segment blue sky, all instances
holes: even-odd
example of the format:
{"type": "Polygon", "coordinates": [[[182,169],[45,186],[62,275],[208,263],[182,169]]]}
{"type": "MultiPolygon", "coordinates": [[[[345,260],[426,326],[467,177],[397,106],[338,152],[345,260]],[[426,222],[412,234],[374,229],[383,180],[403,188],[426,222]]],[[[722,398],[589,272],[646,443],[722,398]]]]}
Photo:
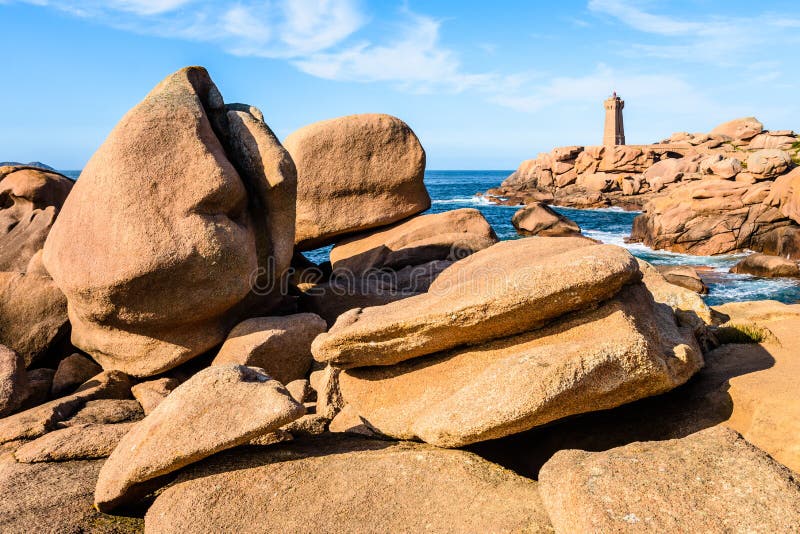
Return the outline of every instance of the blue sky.
{"type": "Polygon", "coordinates": [[[800,129],[800,69],[796,60],[800,44],[800,16],[796,2],[591,0],[550,2],[291,0],[221,2],[201,0],[0,0],[0,61],[5,75],[0,87],[0,160],[40,160],[62,169],[81,168],[123,114],[167,74],[188,64],[206,65],[227,102],[244,102],[261,107],[267,121],[281,139],[300,126],[322,119],[359,112],[386,112],[406,120],[423,140],[430,169],[511,169],[522,160],[559,145],[600,143],[602,129],[602,99],[615,89],[626,100],[625,123],[628,143],[651,143],[678,131],[707,131],[721,121],[754,114],[770,129],[800,129]]]}

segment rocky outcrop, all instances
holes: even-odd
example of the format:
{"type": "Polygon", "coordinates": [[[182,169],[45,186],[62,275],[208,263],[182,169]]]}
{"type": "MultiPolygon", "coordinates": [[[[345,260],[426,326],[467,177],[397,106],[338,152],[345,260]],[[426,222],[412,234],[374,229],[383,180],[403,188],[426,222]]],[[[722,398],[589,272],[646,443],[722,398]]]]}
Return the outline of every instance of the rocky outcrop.
{"type": "Polygon", "coordinates": [[[572,220],[560,214],[543,203],[535,203],[519,210],[512,215],[512,224],[519,235],[528,236],[559,237],[580,235],[581,231],[580,227],[572,220]]]}
{"type": "Polygon", "coordinates": [[[256,368],[232,365],[208,367],[178,387],[145,418],[126,434],[103,467],[95,492],[95,503],[100,510],[107,511],[141,496],[164,476],[215,453],[247,442],[254,437],[272,432],[304,414],[303,406],[294,401],[282,385],[256,368]]]}
{"type": "Polygon", "coordinates": [[[717,135],[726,137],[737,140],[746,140],[754,137],[763,131],[763,124],[754,117],[747,117],[730,121],[722,124],[714,128],[709,135],[717,135]]]}
{"type": "Polygon", "coordinates": [[[0,342],[21,355],[28,367],[64,338],[69,330],[67,314],[67,303],[63,294],[48,276],[43,275],[0,272],[0,342]]]}
{"type": "Polygon", "coordinates": [[[636,280],[639,274],[635,259],[624,249],[609,245],[597,245],[583,238],[530,238],[499,243],[454,264],[438,276],[427,293],[381,306],[351,310],[340,317],[328,333],[318,336],[311,347],[314,359],[344,368],[371,365],[387,365],[447,349],[524,332],[540,326],[566,313],[584,308],[610,298],[624,285],[636,280]]]}
{"type": "Polygon", "coordinates": [[[346,370],[339,378],[343,399],[375,430],[398,439],[418,439],[444,447],[453,447],[510,435],[579,413],[610,408],[647,396],[659,394],[685,382],[702,364],[702,357],[691,332],[678,329],[670,309],[656,304],[643,286],[636,285],[622,290],[618,296],[592,311],[574,314],[547,328],[477,346],[410,360],[399,365],[346,370]]]}
{"type": "Polygon", "coordinates": [[[204,69],[192,66],[172,74],[154,88],[144,100],[125,115],[85,167],[49,235],[44,250],[44,264],[68,299],[73,343],[108,369],[117,369],[136,376],[149,376],[168,370],[222,342],[231,327],[246,313],[264,313],[280,299],[281,266],[288,267],[293,229],[290,216],[272,209],[292,202],[294,172],[287,155],[255,113],[243,112],[241,106],[226,107],[220,94],[204,69]]]}
{"type": "Polygon", "coordinates": [[[145,518],[146,530],[165,534],[222,531],[251,532],[255,525],[274,525],[286,530],[302,532],[422,531],[443,532],[489,531],[494,532],[551,532],[538,495],[536,482],[523,478],[467,452],[441,449],[414,443],[393,443],[353,438],[293,442],[265,448],[221,455],[191,469],[156,499],[145,518]],[[298,513],[298,504],[302,504],[302,513],[298,513]]]}
{"type": "Polygon", "coordinates": [[[73,181],[57,172],[51,172],[28,166],[4,167],[0,166],[0,271],[26,272],[29,261],[43,246],[52,225],[73,185],[73,181]]]}
{"type": "Polygon", "coordinates": [[[682,184],[666,194],[653,198],[644,206],[644,213],[634,220],[631,238],[653,248],[700,255],[711,255],[739,251],[747,249],[760,250],[775,248],[783,249],[788,248],[794,252],[792,243],[800,229],[777,209],[764,202],[770,193],[771,183],[764,182],[753,185],[742,182],[717,179],[709,179],[682,184]]]}
{"type": "Polygon", "coordinates": [[[728,429],[714,427],[681,439],[636,443],[602,452],[567,450],[556,453],[541,469],[539,480],[542,497],[556,532],[666,531],[759,531],[772,532],[793,530],[800,522],[800,486],[793,473],[728,429]]]}
{"type": "Polygon", "coordinates": [[[770,278],[775,277],[800,277],[800,268],[797,261],[790,260],[785,258],[756,253],[748,256],[740,261],[732,267],[730,272],[770,278]]]}
{"type": "Polygon", "coordinates": [[[311,344],[315,337],[326,330],[327,326],[323,318],[311,313],[306,313],[280,317],[264,317],[249,319],[239,324],[232,330],[211,365],[222,365],[235,364],[261,368],[271,377],[283,384],[305,377],[312,363],[311,344]]]}
{"type": "Polygon", "coordinates": [[[404,268],[423,265],[433,261],[456,261],[492,245],[498,241],[496,234],[479,210],[469,207],[445,212],[418,216],[397,225],[362,236],[358,236],[338,243],[331,250],[330,259],[335,276],[351,276],[360,277],[368,273],[380,270],[399,271],[404,268]]]}
{"type": "Polygon", "coordinates": [[[331,119],[306,126],[288,136],[284,142],[298,169],[297,216],[295,242],[298,250],[309,250],[332,243],[343,236],[391,224],[430,208],[430,199],[423,182],[425,166],[425,153],[417,137],[407,124],[395,117],[381,114],[364,114],[331,119]]]}
{"type": "Polygon", "coordinates": [[[762,124],[753,118],[743,118],[721,125],[708,134],[678,133],[658,143],[638,146],[560,147],[525,162],[497,188],[488,191],[483,195],[496,202],[513,205],[542,202],[579,208],[614,206],[645,211],[635,227],[633,237],[652,247],[696,254],[713,254],[751,249],[771,254],[800,257],[800,202],[793,201],[793,167],[800,162],[800,138],[790,131],[764,132],[762,124]]]}

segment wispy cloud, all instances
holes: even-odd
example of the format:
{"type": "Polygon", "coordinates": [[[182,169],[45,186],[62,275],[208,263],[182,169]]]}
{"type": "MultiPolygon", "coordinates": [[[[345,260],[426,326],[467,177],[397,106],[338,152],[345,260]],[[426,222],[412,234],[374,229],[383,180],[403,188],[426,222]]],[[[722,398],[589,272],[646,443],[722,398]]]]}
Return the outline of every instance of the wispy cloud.
{"type": "MultiPolygon", "coordinates": [[[[649,43],[625,43],[630,55],[644,55],[655,58],[685,62],[705,62],[720,66],[741,66],[747,58],[769,56],[771,52],[786,47],[788,42],[800,43],[796,28],[800,27],[800,19],[784,14],[763,13],[750,16],[738,16],[727,14],[714,14],[700,17],[684,18],[651,12],[641,7],[642,3],[629,0],[589,0],[588,7],[590,11],[612,17],[634,30],[654,37],[658,41],[662,38],[671,38],[667,45],[661,42],[649,43]]],[[[670,6],[665,2],[661,7],[670,6]]]]}
{"type": "Polygon", "coordinates": [[[579,76],[561,76],[550,78],[534,87],[532,93],[522,96],[512,93],[494,95],[491,99],[499,104],[524,112],[535,112],[547,107],[573,103],[599,102],[615,89],[624,89],[625,97],[633,101],[646,102],[657,102],[668,107],[667,102],[679,104],[682,110],[706,110],[711,104],[710,100],[702,95],[687,81],[679,76],[667,74],[632,74],[616,70],[600,62],[593,71],[579,76]]]}
{"type": "MultiPolygon", "coordinates": [[[[313,77],[346,82],[384,83],[408,92],[476,93],[486,101],[522,112],[535,113],[545,108],[573,102],[595,102],[616,87],[629,98],[660,102],[674,102],[701,110],[712,104],[678,71],[629,62],[626,69],[612,68],[588,57],[586,72],[568,76],[526,72],[496,72],[470,68],[456,50],[442,42],[440,20],[402,8],[391,13],[391,20],[376,20],[361,0],[239,0],[233,3],[210,0],[16,0],[60,10],[126,31],[215,44],[233,55],[281,59],[313,77]]],[[[686,61],[734,62],[741,70],[743,50],[757,54],[760,46],[786,46],[789,38],[765,44],[771,31],[797,34],[800,20],[766,14],[753,17],[710,16],[705,19],[676,17],[652,12],[629,0],[588,0],[587,11],[563,23],[575,27],[595,26],[599,19],[617,21],[651,38],[653,42],[622,43],[630,55],[686,61]]],[[[784,65],[750,61],[751,79],[765,83],[780,80],[784,65]]]]}

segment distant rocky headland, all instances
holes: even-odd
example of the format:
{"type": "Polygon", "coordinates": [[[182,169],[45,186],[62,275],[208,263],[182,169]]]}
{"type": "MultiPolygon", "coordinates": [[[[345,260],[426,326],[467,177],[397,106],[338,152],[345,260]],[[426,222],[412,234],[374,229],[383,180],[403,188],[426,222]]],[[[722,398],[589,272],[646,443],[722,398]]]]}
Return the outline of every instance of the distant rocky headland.
{"type": "Polygon", "coordinates": [[[693,254],[710,255],[751,249],[773,255],[800,258],[800,198],[795,188],[800,191],[800,137],[791,130],[766,131],[758,120],[751,117],[731,121],[718,126],[708,133],[676,133],[667,139],[650,145],[561,146],[525,162],[497,188],[486,191],[484,195],[492,201],[513,205],[543,202],[556,205],[583,208],[615,206],[644,212],[635,221],[631,238],[654,248],[693,254]]]}
{"type": "MultiPolygon", "coordinates": [[[[676,268],[663,273],[624,248],[583,237],[578,226],[547,206],[530,206],[513,221],[525,238],[501,241],[481,211],[469,208],[426,214],[432,203],[424,181],[426,153],[410,125],[388,114],[361,114],[315,122],[279,141],[259,108],[226,102],[205,68],[187,67],[166,77],[120,120],[74,182],[57,172],[32,165],[0,166],[0,532],[195,533],[224,532],[621,532],[794,532],[800,528],[800,358],[800,306],[764,301],[707,306],[697,274],[676,268]],[[329,261],[314,265],[303,253],[331,244],[329,261]]],[[[747,119],[724,125],[707,136],[681,136],[653,147],[566,147],[526,163],[495,194],[502,203],[538,200],[575,205],[644,205],[642,239],[670,239],[670,246],[709,251],[761,244],[793,253],[796,138],[786,132],[765,134],[757,120],[747,119]]],[[[621,102],[614,94],[608,138],[622,143],[621,102]]],[[[792,267],[756,256],[749,268],[786,274],[792,267]]]]}

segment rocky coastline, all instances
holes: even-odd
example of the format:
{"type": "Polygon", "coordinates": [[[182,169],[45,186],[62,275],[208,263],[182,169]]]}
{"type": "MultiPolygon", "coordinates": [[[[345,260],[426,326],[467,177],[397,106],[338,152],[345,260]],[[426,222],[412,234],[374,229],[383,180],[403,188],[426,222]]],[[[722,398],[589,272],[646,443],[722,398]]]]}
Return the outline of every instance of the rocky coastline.
{"type": "Polygon", "coordinates": [[[631,238],[653,248],[691,254],[710,255],[750,250],[795,259],[800,258],[800,219],[793,190],[800,179],[800,136],[791,130],[766,131],[758,120],[751,117],[731,121],[718,126],[708,133],[677,133],[662,141],[651,145],[572,146],[556,148],[525,162],[498,187],[482,194],[491,201],[511,205],[525,205],[541,202],[567,207],[590,208],[614,206],[643,212],[634,222],[631,238]]]}
{"type": "MultiPolygon", "coordinates": [[[[524,238],[502,242],[480,211],[471,208],[424,215],[432,203],[423,181],[427,154],[409,124],[384,114],[353,115],[310,124],[279,141],[258,107],[227,103],[203,67],[188,67],[166,77],[123,117],[75,181],[45,168],[16,164],[0,170],[0,532],[32,532],[484,532],[711,531],[789,532],[800,529],[800,404],[795,393],[800,374],[800,306],[768,301],[706,306],[700,279],[683,269],[657,269],[620,247],[582,237],[579,226],[546,205],[637,207],[634,236],[653,246],[706,254],[751,248],[797,259],[797,138],[789,132],[766,132],[754,118],[735,121],[702,135],[681,134],[649,147],[563,147],[525,163],[497,189],[485,194],[498,202],[527,205],[513,223],[524,238]],[[333,244],[328,265],[314,265],[301,253],[333,244]]],[[[787,264],[755,258],[742,269],[787,270],[787,264]]]]}

